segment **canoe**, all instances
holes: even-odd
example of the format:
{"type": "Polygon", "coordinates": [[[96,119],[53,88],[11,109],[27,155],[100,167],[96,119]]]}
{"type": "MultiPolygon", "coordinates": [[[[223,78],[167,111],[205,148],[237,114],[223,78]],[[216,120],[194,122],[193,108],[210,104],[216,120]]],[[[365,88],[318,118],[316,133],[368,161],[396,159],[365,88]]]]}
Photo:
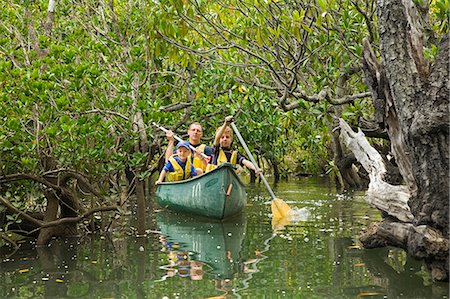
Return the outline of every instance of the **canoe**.
{"type": "Polygon", "coordinates": [[[164,182],[157,185],[156,198],[160,206],[176,211],[197,215],[209,218],[222,220],[237,214],[243,210],[246,204],[246,197],[245,186],[236,174],[232,164],[228,163],[223,163],[213,170],[202,175],[185,180],[176,182],[164,182]]]}
{"type": "MultiPolygon", "coordinates": [[[[156,214],[156,222],[161,234],[165,236],[163,243],[166,247],[165,251],[174,251],[189,258],[190,261],[197,261],[207,265],[209,269],[207,273],[212,275],[217,278],[227,278],[231,279],[235,273],[241,271],[241,251],[245,236],[246,228],[246,218],[241,214],[223,221],[194,218],[188,215],[183,215],[168,211],[163,211],[156,214]]],[[[206,267],[202,268],[206,271],[206,267]]]]}

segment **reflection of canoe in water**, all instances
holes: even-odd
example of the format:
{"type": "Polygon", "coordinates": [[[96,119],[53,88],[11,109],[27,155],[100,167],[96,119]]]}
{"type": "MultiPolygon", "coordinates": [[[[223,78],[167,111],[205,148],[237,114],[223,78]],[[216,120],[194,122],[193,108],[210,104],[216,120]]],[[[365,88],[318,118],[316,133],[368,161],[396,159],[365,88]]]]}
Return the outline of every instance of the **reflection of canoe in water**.
{"type": "Polygon", "coordinates": [[[166,240],[173,243],[178,242],[180,247],[176,250],[183,251],[188,251],[193,253],[192,259],[209,265],[212,269],[211,273],[220,278],[231,278],[233,274],[238,271],[240,257],[239,256],[246,229],[246,219],[240,215],[224,222],[204,221],[188,217],[184,217],[174,213],[162,212],[156,215],[156,220],[162,234],[166,236],[166,240]]]}
{"type": "Polygon", "coordinates": [[[176,211],[204,216],[209,218],[220,219],[225,219],[242,211],[246,203],[246,194],[244,185],[235,173],[230,163],[224,163],[215,169],[203,175],[186,180],[177,182],[166,182],[159,184],[156,193],[157,200],[160,205],[176,211]]]}

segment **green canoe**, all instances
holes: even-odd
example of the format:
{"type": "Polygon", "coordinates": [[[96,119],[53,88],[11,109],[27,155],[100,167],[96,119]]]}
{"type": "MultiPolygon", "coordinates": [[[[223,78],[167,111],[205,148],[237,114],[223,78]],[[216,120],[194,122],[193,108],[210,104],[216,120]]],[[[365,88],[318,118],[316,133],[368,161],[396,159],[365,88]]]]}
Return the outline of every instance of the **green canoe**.
{"type": "Polygon", "coordinates": [[[158,203],[163,207],[173,210],[220,220],[224,219],[239,213],[243,210],[246,204],[246,197],[245,186],[236,174],[232,165],[228,163],[223,163],[213,170],[202,175],[186,180],[175,182],[164,182],[158,185],[156,196],[158,203]]]}
{"type": "Polygon", "coordinates": [[[186,215],[180,215],[167,211],[163,211],[156,214],[156,222],[161,232],[166,238],[166,246],[169,246],[168,250],[174,250],[181,252],[187,251],[190,260],[198,261],[208,265],[210,268],[209,273],[218,278],[232,278],[234,274],[240,271],[241,265],[241,248],[245,237],[246,229],[246,218],[241,214],[224,221],[218,221],[203,219],[193,218],[186,215]],[[171,249],[170,246],[176,247],[171,249]]]}

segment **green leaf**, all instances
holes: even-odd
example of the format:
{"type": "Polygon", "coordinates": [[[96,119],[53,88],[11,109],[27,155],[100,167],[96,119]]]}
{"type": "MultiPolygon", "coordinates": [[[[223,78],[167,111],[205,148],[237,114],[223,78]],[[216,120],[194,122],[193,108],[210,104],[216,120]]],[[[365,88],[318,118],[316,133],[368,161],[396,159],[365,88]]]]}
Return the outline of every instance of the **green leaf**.
{"type": "Polygon", "coordinates": [[[258,29],[256,29],[257,34],[256,35],[256,39],[259,46],[261,46],[263,43],[263,41],[261,37],[261,31],[258,29]]]}
{"type": "Polygon", "coordinates": [[[318,3],[322,11],[326,11],[327,7],[327,0],[318,0],[318,3]]]}
{"type": "Polygon", "coordinates": [[[294,10],[292,14],[293,21],[296,22],[301,23],[302,20],[301,20],[299,12],[296,10],[294,10]]]}

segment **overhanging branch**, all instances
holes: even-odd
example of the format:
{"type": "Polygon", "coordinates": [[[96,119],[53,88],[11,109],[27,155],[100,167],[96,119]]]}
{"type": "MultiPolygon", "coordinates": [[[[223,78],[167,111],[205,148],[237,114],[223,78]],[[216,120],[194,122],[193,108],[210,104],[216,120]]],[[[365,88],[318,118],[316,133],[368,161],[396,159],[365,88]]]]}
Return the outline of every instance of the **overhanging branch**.
{"type": "Polygon", "coordinates": [[[40,229],[69,223],[76,223],[86,218],[95,213],[99,212],[114,211],[118,210],[118,208],[115,204],[114,206],[110,206],[98,207],[91,209],[88,211],[77,217],[68,217],[44,223],[41,225],[40,229]]]}
{"type": "Polygon", "coordinates": [[[22,211],[17,208],[7,200],[0,196],[0,204],[4,206],[10,211],[15,214],[19,214],[21,218],[40,227],[41,225],[42,227],[43,222],[29,215],[22,211]]]}

